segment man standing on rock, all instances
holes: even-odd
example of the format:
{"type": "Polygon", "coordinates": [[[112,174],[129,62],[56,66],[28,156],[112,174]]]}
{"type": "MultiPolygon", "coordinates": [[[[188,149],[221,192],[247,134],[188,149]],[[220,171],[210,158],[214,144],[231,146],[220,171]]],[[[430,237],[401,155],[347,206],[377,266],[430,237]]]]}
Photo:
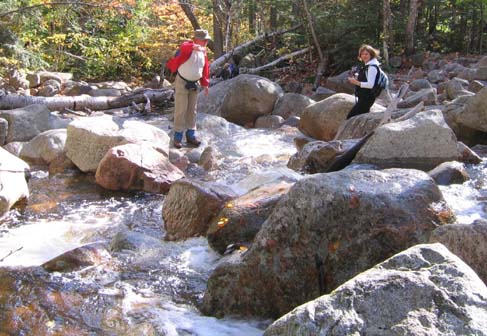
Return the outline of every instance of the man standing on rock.
{"type": "Polygon", "coordinates": [[[196,107],[198,91],[198,82],[203,88],[206,96],[208,95],[209,77],[209,64],[206,50],[206,46],[211,37],[206,30],[199,29],[194,32],[194,37],[192,41],[183,42],[179,48],[177,55],[167,62],[167,66],[172,73],[177,72],[175,83],[174,141],[174,148],[182,148],[182,141],[184,132],[186,132],[186,140],[188,145],[199,146],[201,142],[196,135],[196,107]]]}

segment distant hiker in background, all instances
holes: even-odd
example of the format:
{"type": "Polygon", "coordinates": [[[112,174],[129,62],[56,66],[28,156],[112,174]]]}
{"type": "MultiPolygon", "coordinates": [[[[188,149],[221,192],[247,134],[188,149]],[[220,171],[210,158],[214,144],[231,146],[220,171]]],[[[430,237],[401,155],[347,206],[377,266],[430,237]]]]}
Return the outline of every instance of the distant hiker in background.
{"type": "Polygon", "coordinates": [[[188,145],[199,146],[201,142],[196,135],[196,123],[198,86],[198,82],[203,88],[206,96],[208,95],[209,79],[209,64],[206,49],[206,45],[211,38],[206,30],[199,29],[194,32],[194,37],[192,41],[183,42],[179,48],[175,56],[168,61],[166,66],[173,73],[177,73],[175,81],[174,141],[173,143],[175,148],[181,148],[184,132],[186,132],[186,141],[188,145]]]}
{"type": "Polygon", "coordinates": [[[223,67],[217,76],[217,78],[223,78],[221,79],[226,80],[228,79],[233,78],[239,75],[239,65],[241,58],[239,55],[233,55],[231,59],[230,59],[228,63],[225,63],[223,67]]]}
{"type": "Polygon", "coordinates": [[[378,60],[380,53],[380,51],[370,46],[364,44],[359,49],[358,58],[362,63],[360,67],[347,79],[351,84],[355,85],[355,94],[357,98],[357,101],[347,116],[347,119],[361,114],[368,113],[371,107],[374,103],[377,96],[376,90],[373,90],[377,84],[381,71],[379,67],[380,64],[378,60]]]}

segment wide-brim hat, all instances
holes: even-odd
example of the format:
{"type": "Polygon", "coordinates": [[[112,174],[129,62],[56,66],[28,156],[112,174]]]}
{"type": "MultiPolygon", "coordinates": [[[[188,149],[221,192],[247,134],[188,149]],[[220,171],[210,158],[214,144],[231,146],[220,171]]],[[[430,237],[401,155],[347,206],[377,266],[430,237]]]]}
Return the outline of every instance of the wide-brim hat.
{"type": "Polygon", "coordinates": [[[211,38],[207,30],[199,29],[194,31],[194,38],[200,40],[210,40],[211,38]]]}

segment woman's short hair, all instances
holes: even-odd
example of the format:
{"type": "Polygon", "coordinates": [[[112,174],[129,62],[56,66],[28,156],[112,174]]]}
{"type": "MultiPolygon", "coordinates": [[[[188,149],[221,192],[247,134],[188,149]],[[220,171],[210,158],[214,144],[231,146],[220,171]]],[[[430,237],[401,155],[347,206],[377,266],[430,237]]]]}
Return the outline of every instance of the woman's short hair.
{"type": "Polygon", "coordinates": [[[358,59],[361,60],[360,55],[364,50],[368,52],[370,54],[371,58],[377,58],[377,60],[380,56],[380,51],[377,49],[376,49],[369,45],[365,44],[364,44],[359,48],[358,55],[358,59]]]}

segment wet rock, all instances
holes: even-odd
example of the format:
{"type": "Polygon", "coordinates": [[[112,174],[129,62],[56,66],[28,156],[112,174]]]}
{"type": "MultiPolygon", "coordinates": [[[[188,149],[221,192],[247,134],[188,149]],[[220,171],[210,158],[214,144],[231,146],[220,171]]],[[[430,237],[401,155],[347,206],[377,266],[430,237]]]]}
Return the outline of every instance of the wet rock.
{"type": "Polygon", "coordinates": [[[442,114],[439,110],[432,110],[419,113],[411,118],[404,121],[386,124],[378,128],[372,136],[360,150],[357,154],[354,160],[355,163],[368,163],[377,165],[381,167],[388,167],[411,168],[429,170],[446,161],[458,161],[460,157],[454,132],[448,126],[444,120],[442,114]]]}
{"type": "Polygon", "coordinates": [[[49,272],[70,272],[79,270],[85,267],[99,265],[108,262],[111,258],[110,254],[106,251],[104,243],[93,243],[76,248],[66,252],[61,255],[54,258],[41,265],[43,268],[49,272]]]}
{"type": "Polygon", "coordinates": [[[233,244],[237,244],[245,246],[250,244],[261,227],[262,223],[266,220],[275,205],[283,195],[287,193],[292,184],[285,182],[278,182],[280,183],[268,184],[253,190],[244,195],[227,202],[224,207],[211,222],[207,234],[208,242],[213,249],[222,254],[224,253],[228,245],[233,244]]]}
{"type": "Polygon", "coordinates": [[[164,149],[169,148],[169,137],[165,132],[154,126],[135,120],[127,120],[115,117],[103,116],[88,118],[78,119],[69,124],[67,129],[66,150],[66,154],[81,171],[86,172],[96,172],[100,162],[110,148],[129,143],[140,143],[147,142],[154,147],[164,149]]]}
{"type": "Polygon", "coordinates": [[[430,243],[441,243],[447,247],[450,251],[459,257],[474,270],[485,284],[487,284],[487,270],[485,267],[485,261],[487,257],[487,220],[479,219],[470,224],[455,224],[445,225],[434,230],[430,238],[430,243]]]}
{"type": "Polygon", "coordinates": [[[124,230],[119,232],[114,236],[110,242],[109,247],[110,252],[120,252],[125,250],[134,251],[139,251],[156,249],[162,246],[162,242],[155,238],[142,233],[126,230],[124,230]]]}
{"type": "Polygon", "coordinates": [[[139,144],[127,144],[114,147],[109,149],[99,164],[95,174],[96,182],[101,186],[110,190],[141,190],[156,193],[167,193],[174,182],[184,177],[184,173],[171,163],[168,157],[147,143],[139,144]]]}
{"type": "Polygon", "coordinates": [[[232,86],[232,90],[227,93],[222,103],[221,112],[221,116],[229,121],[237,124],[243,126],[251,124],[253,125],[258,117],[271,114],[278,98],[284,94],[280,86],[271,81],[266,78],[254,75],[240,75],[231,80],[235,80],[232,86]]]}
{"type": "Polygon", "coordinates": [[[484,335],[487,328],[487,288],[470,268],[441,244],[415,246],[391,258],[354,278],[331,293],[299,307],[274,322],[265,332],[264,336],[304,335],[315,336],[327,334],[340,336],[353,335],[436,335],[444,334],[461,335],[484,335]]]}
{"type": "Polygon", "coordinates": [[[8,132],[6,142],[21,141],[29,141],[37,135],[49,129],[50,129],[50,112],[45,105],[35,104],[36,105],[31,105],[21,108],[10,110],[4,110],[0,111],[0,118],[5,118],[8,122],[8,132]]]}
{"type": "Polygon", "coordinates": [[[416,170],[391,169],[382,171],[354,170],[312,175],[297,182],[275,207],[255,238],[252,247],[246,252],[232,254],[217,267],[209,279],[201,310],[206,314],[217,316],[232,315],[278,317],[299,305],[330,291],[359,273],[395,254],[420,242],[426,242],[431,231],[453,217],[436,184],[427,174],[416,170]]]}
{"type": "Polygon", "coordinates": [[[63,173],[71,169],[77,169],[77,168],[71,160],[66,156],[65,152],[62,152],[52,160],[49,164],[48,170],[50,175],[53,175],[63,173]]]}
{"type": "Polygon", "coordinates": [[[42,162],[46,164],[49,164],[64,151],[66,139],[66,129],[55,129],[46,131],[36,136],[23,147],[20,153],[20,157],[26,160],[36,162],[42,162]]]}
{"type": "Polygon", "coordinates": [[[483,81],[476,80],[469,82],[468,90],[475,93],[479,92],[482,89],[487,86],[487,81],[483,81]]]}
{"type": "Polygon", "coordinates": [[[165,240],[179,240],[201,235],[205,235],[210,224],[210,220],[222,209],[225,203],[236,195],[228,189],[220,187],[216,185],[203,185],[194,183],[187,180],[179,180],[174,183],[164,201],[162,212],[166,233],[165,240]]]}
{"type": "MultiPolygon", "coordinates": [[[[346,117],[354,105],[355,103],[355,97],[347,94],[336,94],[326,99],[311,105],[306,108],[302,113],[299,126],[299,130],[306,135],[319,140],[328,141],[333,140],[340,126],[346,119],[346,117]]],[[[370,111],[381,111],[385,109],[381,106],[374,104],[370,111]]]]}
{"type": "Polygon", "coordinates": [[[436,167],[427,173],[435,180],[435,182],[439,185],[461,184],[465,182],[470,179],[468,173],[464,164],[456,161],[450,162],[445,162],[436,167]]]}
{"type": "Polygon", "coordinates": [[[30,169],[29,165],[23,161],[0,147],[0,218],[5,215],[8,210],[16,203],[20,200],[29,197],[29,191],[25,175],[30,169]]]}
{"type": "Polygon", "coordinates": [[[0,312],[0,332],[10,335],[48,335],[52,334],[67,335],[88,335],[92,334],[125,335],[129,328],[128,323],[123,316],[120,299],[115,296],[102,294],[99,286],[92,283],[81,282],[74,279],[67,280],[60,277],[54,278],[41,267],[23,267],[21,268],[0,268],[0,312]]]}
{"type": "Polygon", "coordinates": [[[286,93],[277,99],[276,105],[272,113],[274,115],[280,116],[285,119],[287,119],[291,116],[300,116],[304,109],[312,104],[316,102],[306,96],[296,93],[286,93]]]}

